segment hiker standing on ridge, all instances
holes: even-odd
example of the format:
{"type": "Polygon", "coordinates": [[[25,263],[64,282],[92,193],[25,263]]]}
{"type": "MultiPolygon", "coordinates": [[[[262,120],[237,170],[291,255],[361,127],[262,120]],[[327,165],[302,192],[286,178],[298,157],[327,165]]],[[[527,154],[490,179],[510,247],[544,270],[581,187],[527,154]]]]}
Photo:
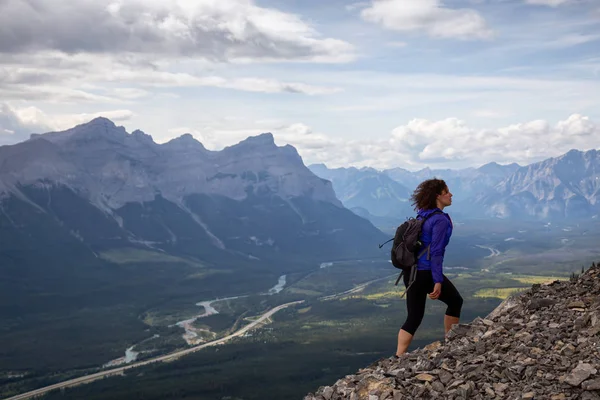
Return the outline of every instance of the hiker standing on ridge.
{"type": "Polygon", "coordinates": [[[406,300],[408,315],[406,320],[398,334],[397,357],[405,353],[411,342],[416,331],[420,325],[424,316],[427,297],[433,300],[440,300],[448,306],[444,318],[444,326],[446,334],[451,328],[453,324],[458,324],[463,302],[462,297],[449,279],[443,275],[443,261],[445,250],[451,236],[453,227],[450,216],[443,212],[444,208],[452,204],[452,194],[443,180],[437,179],[429,179],[418,185],[411,198],[419,219],[427,218],[423,224],[420,237],[421,245],[416,267],[417,271],[413,282],[409,282],[411,274],[404,274],[404,283],[407,289],[406,300]]]}

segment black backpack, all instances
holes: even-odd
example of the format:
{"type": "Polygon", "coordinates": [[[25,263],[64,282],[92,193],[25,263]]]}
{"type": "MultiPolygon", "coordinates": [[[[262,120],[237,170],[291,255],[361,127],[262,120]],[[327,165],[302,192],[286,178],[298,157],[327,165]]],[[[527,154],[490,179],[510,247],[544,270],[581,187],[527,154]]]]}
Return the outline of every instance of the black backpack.
{"type": "Polygon", "coordinates": [[[406,291],[410,288],[416,276],[416,268],[412,268],[417,264],[418,259],[429,249],[429,246],[421,251],[421,244],[420,237],[423,225],[428,218],[436,214],[443,214],[439,211],[433,213],[422,219],[412,217],[408,219],[397,228],[394,238],[378,246],[381,248],[387,243],[393,240],[391,251],[391,261],[394,267],[402,270],[395,284],[397,285],[404,274],[410,274],[409,285],[406,291]]]}

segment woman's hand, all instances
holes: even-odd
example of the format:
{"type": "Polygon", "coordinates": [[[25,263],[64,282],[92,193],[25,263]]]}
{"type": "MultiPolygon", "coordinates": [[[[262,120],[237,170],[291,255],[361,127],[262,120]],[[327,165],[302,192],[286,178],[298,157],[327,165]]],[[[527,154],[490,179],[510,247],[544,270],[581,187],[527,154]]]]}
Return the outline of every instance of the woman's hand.
{"type": "Polygon", "coordinates": [[[434,285],[434,289],[433,292],[429,294],[429,298],[433,300],[434,300],[438,299],[441,294],[441,289],[442,285],[441,283],[437,283],[434,285]]]}

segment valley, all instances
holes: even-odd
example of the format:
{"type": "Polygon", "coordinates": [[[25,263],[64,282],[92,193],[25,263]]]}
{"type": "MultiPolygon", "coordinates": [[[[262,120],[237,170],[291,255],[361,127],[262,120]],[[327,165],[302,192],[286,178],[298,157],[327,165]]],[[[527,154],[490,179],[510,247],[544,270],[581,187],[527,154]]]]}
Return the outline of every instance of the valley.
{"type": "MultiPolygon", "coordinates": [[[[270,317],[270,323],[244,335],[231,338],[229,344],[210,348],[165,365],[147,365],[121,376],[70,389],[49,393],[45,398],[96,398],[104,386],[110,387],[115,399],[131,398],[131,390],[142,391],[147,398],[164,398],[177,387],[186,392],[201,394],[203,398],[239,397],[244,399],[273,398],[301,393],[379,358],[389,356],[395,345],[395,336],[405,314],[404,300],[399,298],[404,288],[393,286],[398,273],[387,260],[388,248],[382,248],[381,258],[318,262],[310,269],[289,271],[257,286],[253,293],[248,292],[249,286],[235,293],[230,291],[211,297],[215,300],[202,300],[190,293],[175,303],[147,310],[140,316],[146,323],[140,344],[131,349],[132,342],[122,347],[139,353],[138,363],[165,354],[181,351],[187,347],[228,337],[254,321],[267,310],[296,300],[305,302],[270,317]],[[256,386],[262,377],[277,377],[278,384],[268,393],[256,386]],[[245,383],[242,391],[230,383],[232,378],[245,383]],[[294,358],[294,363],[282,369],[283,359],[294,358]],[[245,379],[242,374],[250,369],[253,380],[245,379]],[[176,378],[168,371],[187,371],[176,378]],[[186,341],[194,336],[190,332],[197,332],[196,341],[186,341]],[[162,385],[151,384],[150,379],[158,380],[162,385]],[[314,371],[314,375],[303,375],[306,370],[314,371]],[[171,376],[167,382],[161,376],[171,376]]],[[[600,237],[600,228],[594,220],[586,224],[548,226],[538,223],[517,224],[488,222],[483,230],[480,221],[458,221],[446,256],[445,271],[465,297],[464,320],[488,314],[504,297],[537,283],[566,278],[582,266],[600,260],[600,253],[595,244],[600,237]]],[[[42,376],[28,375],[26,369],[13,371],[13,375],[26,374],[20,378],[3,379],[2,393],[4,397],[62,381],[67,377],[102,372],[101,364],[86,369],[42,376]]],[[[413,346],[419,347],[441,337],[443,305],[429,301],[427,315],[413,346]]],[[[197,283],[220,276],[205,271],[192,279],[197,283]]],[[[125,333],[121,340],[130,340],[125,333]]]]}

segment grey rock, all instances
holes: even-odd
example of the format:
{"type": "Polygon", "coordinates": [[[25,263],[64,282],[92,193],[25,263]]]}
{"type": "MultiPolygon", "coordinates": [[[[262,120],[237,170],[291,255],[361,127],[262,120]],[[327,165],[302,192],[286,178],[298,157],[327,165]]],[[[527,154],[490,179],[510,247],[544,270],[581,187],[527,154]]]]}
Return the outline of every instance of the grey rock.
{"type": "Polygon", "coordinates": [[[541,298],[543,299],[533,299],[529,305],[528,308],[530,310],[537,310],[541,308],[548,307],[549,307],[555,304],[556,302],[555,300],[546,298],[541,298]]]}
{"type": "Polygon", "coordinates": [[[581,363],[571,371],[571,374],[564,381],[573,386],[577,386],[581,384],[585,380],[598,371],[590,364],[585,363],[581,363]]]}
{"type": "Polygon", "coordinates": [[[329,400],[331,399],[334,392],[333,388],[331,387],[326,387],[323,389],[322,396],[323,396],[325,400],[329,400]]]}
{"type": "Polygon", "coordinates": [[[600,394],[593,392],[585,392],[581,395],[580,399],[583,400],[600,400],[600,394]]]}
{"type": "Polygon", "coordinates": [[[600,390],[600,378],[598,378],[596,379],[584,381],[581,385],[584,390],[592,391],[590,390],[600,390]]]}

